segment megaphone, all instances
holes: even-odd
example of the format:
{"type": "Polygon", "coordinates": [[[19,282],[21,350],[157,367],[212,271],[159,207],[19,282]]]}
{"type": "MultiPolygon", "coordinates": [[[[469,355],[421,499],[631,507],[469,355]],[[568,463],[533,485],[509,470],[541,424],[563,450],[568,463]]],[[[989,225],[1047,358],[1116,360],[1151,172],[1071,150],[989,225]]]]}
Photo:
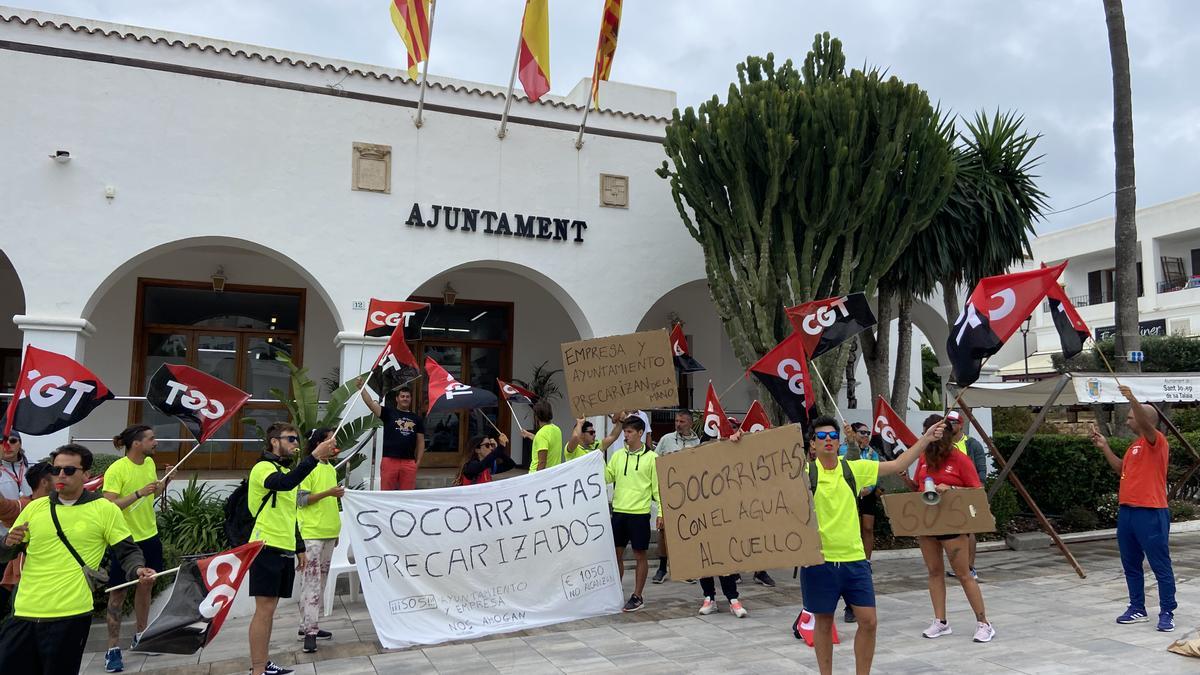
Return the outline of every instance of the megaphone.
{"type": "Polygon", "coordinates": [[[934,480],[930,477],[926,477],[924,483],[924,489],[922,495],[922,499],[926,505],[932,506],[937,505],[940,501],[940,493],[937,491],[934,480]]]}

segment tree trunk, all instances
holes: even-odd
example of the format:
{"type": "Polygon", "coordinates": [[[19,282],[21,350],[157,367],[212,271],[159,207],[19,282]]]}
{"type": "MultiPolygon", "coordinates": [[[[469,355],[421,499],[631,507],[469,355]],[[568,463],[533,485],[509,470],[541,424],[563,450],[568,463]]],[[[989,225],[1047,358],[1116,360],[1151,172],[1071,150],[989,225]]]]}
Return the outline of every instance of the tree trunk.
{"type": "Polygon", "coordinates": [[[876,313],[877,323],[875,330],[868,330],[859,334],[865,364],[867,369],[872,402],[878,395],[890,400],[890,392],[888,379],[890,360],[890,325],[893,314],[893,292],[886,288],[880,288],[876,313]]]}
{"type": "Polygon", "coordinates": [[[845,373],[845,380],[847,403],[847,409],[856,409],[858,404],[856,391],[857,387],[856,372],[858,357],[858,342],[850,339],[849,344],[849,353],[846,360],[845,373]]]}
{"type": "Polygon", "coordinates": [[[913,301],[912,295],[904,294],[899,297],[897,310],[898,324],[898,333],[895,366],[890,405],[896,412],[906,410],[908,406],[911,380],[912,332],[911,310],[913,301]]]}
{"type": "Polygon", "coordinates": [[[952,328],[960,313],[959,304],[957,294],[958,290],[957,285],[947,280],[942,280],[942,291],[947,324],[952,328]]]}

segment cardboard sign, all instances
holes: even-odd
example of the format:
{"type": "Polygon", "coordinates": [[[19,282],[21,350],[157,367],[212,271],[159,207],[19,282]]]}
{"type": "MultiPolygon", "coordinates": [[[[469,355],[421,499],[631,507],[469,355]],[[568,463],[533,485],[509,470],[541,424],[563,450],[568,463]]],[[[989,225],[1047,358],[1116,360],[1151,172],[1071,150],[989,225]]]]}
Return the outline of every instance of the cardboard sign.
{"type": "Polygon", "coordinates": [[[956,489],[942,493],[940,502],[933,506],[926,505],[919,492],[882,495],[886,514],[890,520],[893,532],[897,536],[925,536],[990,532],[996,529],[994,518],[990,511],[986,494],[983,489],[956,489]]]}
{"type": "Polygon", "coordinates": [[[712,442],[657,458],[657,469],[665,530],[674,578],[699,578],[775,568],[821,564],[824,560],[805,469],[803,435],[796,424],[746,435],[738,442],[712,442]]]}
{"type": "Polygon", "coordinates": [[[572,414],[576,418],[616,413],[627,410],[676,406],[678,401],[676,370],[666,329],[616,336],[612,336],[561,344],[564,372],[572,414]]]}

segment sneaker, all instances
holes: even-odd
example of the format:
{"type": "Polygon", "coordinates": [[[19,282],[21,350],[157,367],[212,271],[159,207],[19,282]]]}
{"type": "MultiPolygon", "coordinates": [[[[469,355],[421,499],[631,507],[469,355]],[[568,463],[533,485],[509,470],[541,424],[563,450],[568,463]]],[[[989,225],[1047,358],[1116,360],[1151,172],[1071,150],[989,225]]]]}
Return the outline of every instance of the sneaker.
{"type": "Polygon", "coordinates": [[[684,579],[685,583],[692,584],[698,583],[696,579],[684,579]]]}
{"type": "Polygon", "coordinates": [[[851,607],[847,605],[844,612],[844,623],[856,623],[856,617],[851,607]]]}
{"type": "Polygon", "coordinates": [[[304,637],[302,651],[305,653],[313,653],[317,651],[316,639],[317,640],[316,635],[308,635],[304,637]]]}
{"type": "Polygon", "coordinates": [[[936,619],[934,619],[929,627],[922,633],[923,637],[930,639],[935,639],[944,635],[952,634],[952,630],[948,624],[949,623],[936,619]]]}
{"type": "Polygon", "coordinates": [[[767,587],[775,587],[776,583],[775,582],[766,571],[759,571],[754,574],[754,580],[758,583],[767,587]]]}
{"type": "Polygon", "coordinates": [[[105,654],[105,672],[110,673],[122,672],[124,668],[122,656],[120,648],[116,647],[107,650],[105,654]]]}
{"type": "Polygon", "coordinates": [[[1168,611],[1161,611],[1159,617],[1157,626],[1157,630],[1161,632],[1170,632],[1174,630],[1175,626],[1173,618],[1173,613],[1168,611]]]}
{"type": "Polygon", "coordinates": [[[986,643],[991,641],[994,637],[996,633],[995,629],[988,623],[979,622],[973,640],[978,643],[986,643]]]}
{"type": "Polygon", "coordinates": [[[738,599],[734,599],[730,601],[730,610],[733,615],[738,618],[744,618],[748,615],[748,611],[744,608],[738,599]]]}
{"type": "Polygon", "coordinates": [[[947,569],[946,574],[947,578],[956,578],[956,574],[953,570],[947,569]]]}
{"type": "Polygon", "coordinates": [[[700,615],[709,615],[717,611],[718,608],[714,598],[705,597],[699,612],[700,615]]]}
{"type": "Polygon", "coordinates": [[[624,606],[622,612],[632,612],[640,610],[643,606],[644,602],[642,598],[635,594],[632,594],[627,602],[624,606]]]}
{"type": "Polygon", "coordinates": [[[266,665],[264,671],[264,675],[288,675],[295,672],[291,669],[280,666],[269,660],[266,665]]]}
{"type": "Polygon", "coordinates": [[[1127,624],[1147,622],[1150,619],[1144,610],[1136,609],[1131,606],[1125,612],[1116,619],[1116,623],[1121,624],[1127,624]]]}
{"type": "Polygon", "coordinates": [[[657,584],[661,584],[665,581],[667,574],[666,568],[662,568],[660,567],[652,578],[652,583],[657,584]]]}
{"type": "Polygon", "coordinates": [[[979,577],[979,576],[975,568],[971,567],[970,570],[970,575],[972,579],[977,581],[979,577]]]}
{"type": "MultiPolygon", "coordinates": [[[[319,629],[316,633],[316,638],[323,640],[331,640],[333,636],[331,632],[324,630],[319,629]]],[[[303,639],[307,636],[303,628],[298,631],[298,641],[303,639]]]]}

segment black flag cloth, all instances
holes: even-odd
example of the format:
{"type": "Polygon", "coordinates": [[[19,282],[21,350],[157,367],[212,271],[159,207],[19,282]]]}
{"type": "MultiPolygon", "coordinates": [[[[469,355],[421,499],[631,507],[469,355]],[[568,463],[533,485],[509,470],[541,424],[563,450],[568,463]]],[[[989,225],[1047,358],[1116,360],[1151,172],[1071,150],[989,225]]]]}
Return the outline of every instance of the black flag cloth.
{"type": "Polygon", "coordinates": [[[406,384],[419,376],[420,371],[415,358],[407,344],[404,331],[394,331],[383,349],[371,368],[369,385],[382,396],[393,390],[406,384]]]}
{"type": "Polygon", "coordinates": [[[675,324],[670,333],[670,341],[676,369],[681,373],[688,373],[706,370],[697,360],[692,357],[689,346],[680,324],[675,324]]]}
{"type": "Polygon", "coordinates": [[[834,297],[806,303],[785,310],[796,332],[801,335],[804,348],[809,359],[813,359],[835,348],[846,340],[877,324],[876,319],[864,294],[859,292],[842,297],[834,297]]]}
{"type": "Polygon", "coordinates": [[[466,410],[484,407],[498,406],[498,397],[490,391],[461,383],[457,380],[430,357],[426,355],[425,366],[428,382],[428,407],[427,414],[455,410],[466,410]]]}
{"type": "Polygon", "coordinates": [[[1062,348],[1063,357],[1068,359],[1082,352],[1084,343],[1090,336],[1089,328],[1081,318],[1061,287],[1054,283],[1048,292],[1047,297],[1050,307],[1050,312],[1059,337],[1062,348]]]}
{"type": "Polygon", "coordinates": [[[146,393],[147,402],[164,415],[175,417],[183,424],[198,443],[202,443],[233,418],[251,395],[217,378],[186,365],[164,364],[153,375],[146,393]]]}
{"type": "Polygon", "coordinates": [[[805,353],[800,333],[793,333],[751,366],[750,370],[760,381],[781,407],[791,422],[801,424],[807,431],[815,402],[805,353]]]}
{"type": "Polygon", "coordinates": [[[32,435],[45,435],[68,427],[82,420],[103,402],[113,398],[112,394],[96,375],[74,360],[61,354],[42,350],[31,345],[26,347],[14,397],[9,405],[4,426],[5,443],[13,430],[32,435]]]}
{"type": "Polygon", "coordinates": [[[532,405],[537,401],[538,397],[535,393],[517,385],[503,381],[497,378],[497,382],[501,396],[510,404],[517,403],[519,404],[532,405]]]}

